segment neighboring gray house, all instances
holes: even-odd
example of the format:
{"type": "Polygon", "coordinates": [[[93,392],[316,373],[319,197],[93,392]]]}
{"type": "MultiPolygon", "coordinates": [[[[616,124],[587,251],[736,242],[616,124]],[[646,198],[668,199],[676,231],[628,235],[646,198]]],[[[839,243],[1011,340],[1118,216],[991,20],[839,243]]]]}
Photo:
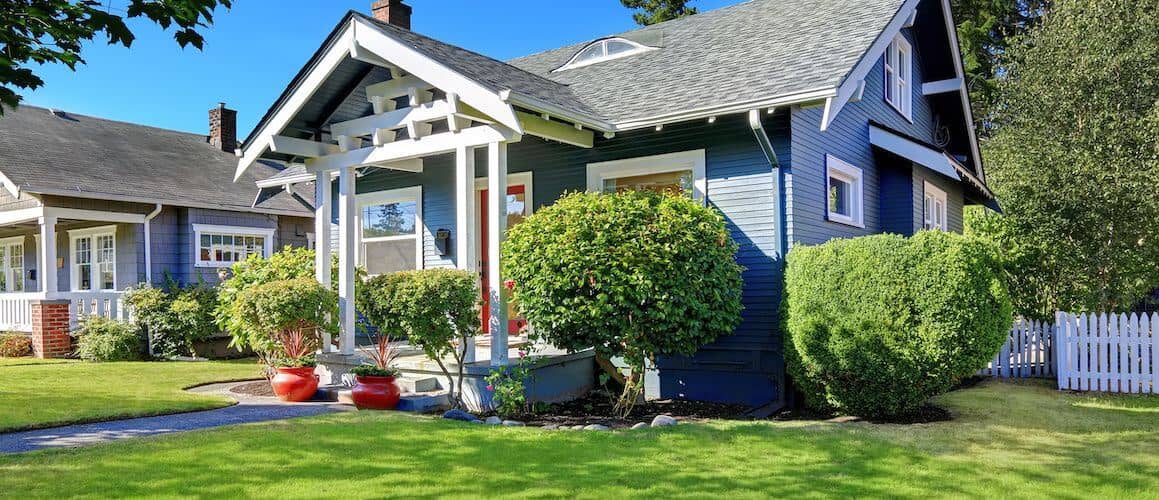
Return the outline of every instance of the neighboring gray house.
{"type": "MultiPolygon", "coordinates": [[[[353,275],[359,263],[375,274],[410,268],[453,267],[482,271],[492,366],[507,363],[513,322],[503,301],[498,250],[504,228],[570,190],[606,191],[672,185],[721,210],[740,248],[737,260],[746,267],[743,322],[737,330],[691,357],[662,359],[648,382],[649,395],[775,405],[784,399],[784,362],[778,321],[784,256],[792,245],[887,232],[910,234],[923,228],[961,231],[963,205],[993,203],[979,155],[954,27],[947,0],[758,0],[503,62],[409,31],[411,9],[397,0],[375,1],[373,18],[353,11],[344,17],[246,140],[237,174],[247,175],[269,158],[294,165],[260,184],[272,192],[286,184],[315,181],[318,233],[337,220],[343,331],[338,354],[322,358],[322,365],[341,366],[354,351],[353,275]]],[[[330,279],[327,265],[318,279],[330,279]]]]}
{"type": "Polygon", "coordinates": [[[266,254],[283,245],[307,246],[312,229],[312,204],[286,191],[265,198],[255,205],[258,192],[252,182],[279,173],[274,164],[260,164],[247,173],[249,185],[230,183],[236,164],[236,113],[222,105],[209,111],[211,135],[193,134],[73,114],[67,112],[23,105],[0,116],[0,329],[30,330],[29,301],[38,298],[66,298],[74,301],[74,320],[81,314],[124,315],[118,301],[122,290],[145,281],[160,285],[167,275],[183,283],[218,282],[218,270],[252,253],[266,254]]]}

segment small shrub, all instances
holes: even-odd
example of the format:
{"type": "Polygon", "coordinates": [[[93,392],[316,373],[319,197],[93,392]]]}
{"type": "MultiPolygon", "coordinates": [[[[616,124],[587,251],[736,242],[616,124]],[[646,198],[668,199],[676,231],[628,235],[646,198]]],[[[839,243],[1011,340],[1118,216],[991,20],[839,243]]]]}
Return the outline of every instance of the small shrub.
{"type": "Polygon", "coordinates": [[[22,333],[0,333],[0,357],[23,357],[32,355],[32,344],[29,336],[22,333]]]}
{"type": "Polygon", "coordinates": [[[449,396],[454,406],[461,407],[464,349],[457,349],[456,345],[462,346],[480,331],[478,276],[468,271],[448,269],[429,269],[425,270],[400,272],[374,277],[358,289],[358,310],[366,316],[370,323],[384,332],[404,332],[412,344],[422,349],[427,356],[435,360],[450,383],[449,396]],[[453,357],[458,367],[457,378],[453,377],[442,361],[443,357],[453,357]]]}
{"type": "Polygon", "coordinates": [[[137,329],[129,323],[97,316],[90,316],[82,324],[77,334],[77,356],[86,361],[133,361],[142,359],[144,345],[137,329]]]}
{"type": "Polygon", "coordinates": [[[241,335],[233,341],[243,347],[252,347],[268,366],[309,366],[313,364],[312,354],[317,347],[318,331],[336,332],[337,326],[337,294],[323,287],[313,277],[306,277],[272,282],[248,287],[236,296],[236,304],[230,309],[235,316],[229,320],[240,329],[241,335]]]}
{"type": "Polygon", "coordinates": [[[532,376],[531,372],[532,364],[524,351],[520,351],[520,358],[518,364],[511,366],[503,366],[492,369],[484,379],[487,383],[486,389],[492,393],[492,406],[498,415],[505,417],[512,417],[528,413],[530,409],[526,397],[526,386],[525,381],[532,376]]]}
{"type": "Polygon", "coordinates": [[[832,241],[816,246],[796,246],[788,256],[784,302],[787,368],[811,405],[865,417],[888,417],[913,412],[931,397],[949,390],[955,382],[971,375],[995,354],[1006,337],[1012,321],[1011,303],[1001,278],[1001,268],[991,246],[978,239],[934,230],[906,238],[892,234],[832,241]]]}
{"type": "Polygon", "coordinates": [[[741,319],[742,268],[734,259],[739,246],[733,241],[720,212],[688,197],[642,192],[614,194],[577,193],[566,195],[554,204],[539,210],[520,224],[510,228],[502,248],[505,275],[512,280],[519,310],[531,324],[531,335],[571,351],[592,348],[603,358],[622,356],[630,369],[616,412],[625,416],[641,394],[644,365],[659,356],[692,355],[702,346],[734,331],[741,319]]]}
{"type": "Polygon", "coordinates": [[[195,355],[194,343],[211,337],[220,331],[215,323],[214,313],[217,305],[217,289],[200,282],[184,288],[169,278],[163,287],[157,288],[144,284],[127,292],[125,299],[133,308],[135,322],[148,333],[154,354],[166,357],[185,355],[195,355]]]}

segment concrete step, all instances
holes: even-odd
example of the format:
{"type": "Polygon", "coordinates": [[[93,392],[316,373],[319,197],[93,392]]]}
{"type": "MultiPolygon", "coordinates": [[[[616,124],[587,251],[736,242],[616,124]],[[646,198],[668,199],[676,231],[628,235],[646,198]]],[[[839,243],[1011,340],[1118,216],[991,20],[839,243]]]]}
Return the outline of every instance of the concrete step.
{"type": "MultiPolygon", "coordinates": [[[[437,389],[430,391],[411,392],[403,391],[399,404],[396,410],[409,412],[424,413],[436,412],[450,408],[450,401],[447,392],[437,389]]],[[[319,388],[313,400],[334,402],[347,405],[353,405],[352,389],[344,386],[324,386],[319,388]]]]}
{"type": "Polygon", "coordinates": [[[422,393],[436,391],[440,389],[441,387],[437,378],[432,376],[416,375],[406,375],[396,379],[396,382],[402,392],[407,393],[422,393]]]}

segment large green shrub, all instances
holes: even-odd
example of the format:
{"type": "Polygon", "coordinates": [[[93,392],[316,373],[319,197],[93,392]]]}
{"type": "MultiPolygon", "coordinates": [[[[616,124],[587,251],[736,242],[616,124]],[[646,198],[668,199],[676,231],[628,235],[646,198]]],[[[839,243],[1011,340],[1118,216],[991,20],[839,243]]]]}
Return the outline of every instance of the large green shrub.
{"type": "Polygon", "coordinates": [[[30,337],[26,334],[17,332],[0,333],[0,357],[22,357],[32,355],[32,346],[30,337]]]}
{"type": "Polygon", "coordinates": [[[234,342],[243,347],[251,347],[270,365],[303,365],[310,361],[306,356],[319,331],[334,333],[337,329],[337,294],[323,287],[311,276],[259,284],[248,287],[236,295],[236,304],[230,310],[233,315],[229,321],[238,327],[240,335],[234,338],[234,342]]]}
{"type": "Polygon", "coordinates": [[[77,334],[77,356],[86,361],[132,361],[142,359],[144,352],[144,344],[136,328],[129,323],[97,316],[90,316],[84,320],[77,334]]]}
{"type": "Polygon", "coordinates": [[[394,335],[405,333],[412,344],[422,349],[427,356],[435,360],[449,381],[451,402],[457,406],[461,405],[464,349],[457,349],[456,345],[465,346],[467,339],[476,335],[480,329],[478,278],[473,272],[450,269],[430,269],[425,270],[398,272],[374,277],[360,287],[357,299],[358,309],[370,323],[386,334],[394,335]],[[453,357],[458,367],[457,378],[453,377],[442,361],[444,357],[453,357]]]}
{"type": "Polygon", "coordinates": [[[126,293],[125,300],[132,307],[135,322],[145,330],[149,336],[153,354],[168,357],[184,355],[195,355],[194,342],[207,339],[220,332],[214,317],[218,297],[216,289],[203,283],[198,283],[183,287],[174,281],[167,279],[163,287],[157,288],[145,284],[126,293]]]}
{"type": "Polygon", "coordinates": [[[735,262],[737,248],[719,212],[687,197],[643,192],[628,192],[617,194],[576,193],[567,195],[510,229],[502,248],[505,276],[514,281],[518,308],[532,326],[532,334],[562,348],[576,350],[594,347],[604,357],[622,356],[631,369],[619,409],[625,414],[639,395],[645,362],[666,355],[692,355],[702,346],[734,331],[741,318],[742,267],[735,262]]]}
{"type": "Polygon", "coordinates": [[[995,354],[1007,337],[1012,320],[1011,303],[1000,275],[1001,269],[992,246],[978,239],[934,230],[906,238],[892,234],[836,240],[815,246],[796,246],[788,256],[784,305],[786,333],[786,357],[789,371],[812,405],[831,406],[841,412],[868,417],[895,416],[915,410],[931,397],[948,390],[954,383],[974,373],[995,354]]]}

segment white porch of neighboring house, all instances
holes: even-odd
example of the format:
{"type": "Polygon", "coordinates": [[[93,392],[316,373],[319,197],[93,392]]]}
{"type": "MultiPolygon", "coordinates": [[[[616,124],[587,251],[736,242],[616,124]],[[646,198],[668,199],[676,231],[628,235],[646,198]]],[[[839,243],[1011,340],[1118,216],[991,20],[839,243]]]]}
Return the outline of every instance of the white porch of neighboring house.
{"type": "Polygon", "coordinates": [[[58,320],[64,313],[63,334],[75,328],[82,319],[91,315],[128,320],[129,313],[122,300],[124,289],[138,281],[138,266],[134,263],[132,269],[117,269],[126,265],[125,261],[118,262],[118,256],[135,258],[139,248],[144,248],[145,275],[150,274],[149,238],[148,223],[151,215],[44,206],[0,212],[0,239],[0,329],[31,333],[37,357],[68,355],[67,338],[60,338],[61,331],[44,331],[51,324],[41,315],[49,315],[58,320]],[[143,228],[145,245],[138,245],[136,240],[137,228],[143,228]]]}
{"type": "MultiPolygon", "coordinates": [[[[258,183],[264,189],[308,181],[315,183],[315,234],[329,234],[332,217],[337,214],[338,289],[340,330],[336,344],[325,338],[318,365],[323,384],[340,384],[343,373],[360,362],[356,335],[355,284],[361,240],[360,200],[379,193],[358,193],[358,180],[365,169],[388,169],[407,172],[423,172],[425,158],[454,155],[454,230],[450,237],[455,267],[481,274],[486,306],[486,337],[468,343],[465,370],[468,378],[465,395],[470,406],[479,406],[488,400],[482,379],[491,369],[514,362],[521,338],[513,346],[507,298],[503,293],[502,262],[498,257],[506,231],[508,208],[508,145],[521,141],[525,133],[589,149],[593,144],[593,131],[543,115],[518,110],[502,96],[458,74],[358,18],[351,19],[301,81],[256,129],[240,159],[238,174],[267,154],[300,166],[301,175],[258,183]],[[355,119],[330,123],[327,137],[298,137],[291,123],[336,66],[351,58],[388,70],[391,78],[363,87],[373,113],[355,119]],[[477,183],[483,183],[485,195],[478,206],[487,213],[484,221],[476,217],[477,183]],[[476,154],[485,159],[485,177],[476,178],[476,154]]],[[[591,352],[571,354],[549,350],[536,353],[548,356],[536,368],[537,389],[531,399],[558,400],[586,393],[595,377],[591,352]]],[[[399,362],[406,374],[441,375],[434,362],[421,356],[410,356],[399,362]]],[[[317,244],[316,277],[322,284],[331,285],[331,247],[317,244]]],[[[436,228],[424,228],[418,215],[418,231],[434,232],[436,228]]]]}

